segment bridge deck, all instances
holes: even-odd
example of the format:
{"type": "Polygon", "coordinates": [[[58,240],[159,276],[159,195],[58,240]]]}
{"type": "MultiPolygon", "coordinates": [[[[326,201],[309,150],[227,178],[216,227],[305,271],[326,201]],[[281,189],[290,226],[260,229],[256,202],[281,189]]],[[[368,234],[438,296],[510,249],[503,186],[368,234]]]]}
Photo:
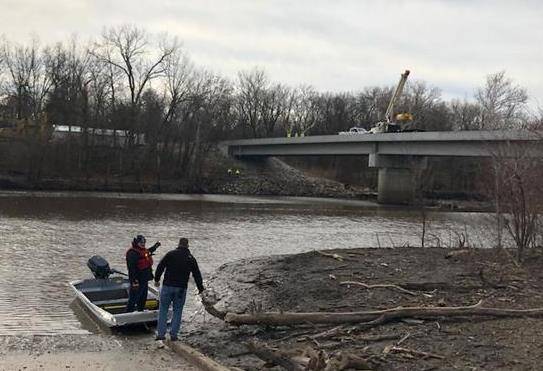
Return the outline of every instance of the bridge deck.
{"type": "Polygon", "coordinates": [[[236,156],[282,156],[305,155],[363,155],[370,154],[393,155],[438,156],[472,156],[477,157],[505,153],[519,153],[529,148],[530,152],[534,155],[539,156],[543,155],[543,150],[533,145],[543,143],[543,133],[539,132],[519,131],[461,131],[457,132],[421,132],[399,133],[343,135],[314,136],[291,138],[266,138],[237,140],[222,142],[222,146],[227,146],[230,154],[236,156]]]}

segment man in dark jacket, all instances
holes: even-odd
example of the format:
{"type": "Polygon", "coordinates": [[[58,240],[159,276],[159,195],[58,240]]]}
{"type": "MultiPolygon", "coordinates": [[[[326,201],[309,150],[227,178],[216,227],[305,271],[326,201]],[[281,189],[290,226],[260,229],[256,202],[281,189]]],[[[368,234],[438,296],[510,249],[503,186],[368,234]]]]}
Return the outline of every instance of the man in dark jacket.
{"type": "Polygon", "coordinates": [[[177,340],[177,336],[180,328],[183,308],[185,301],[188,282],[191,272],[200,294],[204,291],[202,277],[196,259],[190,254],[188,239],[181,237],[177,248],[168,252],[162,259],[158,265],[156,270],[155,281],[155,286],[159,286],[162,273],[165,271],[163,283],[160,293],[160,301],[156,340],[160,341],[159,347],[165,338],[167,327],[167,317],[169,308],[172,303],[173,309],[173,316],[171,321],[170,336],[172,341],[177,340]]]}
{"type": "Polygon", "coordinates": [[[133,312],[136,306],[138,311],[142,311],[144,310],[148,292],[148,282],[153,279],[152,266],[153,262],[152,255],[160,245],[160,242],[155,243],[151,248],[147,249],[145,247],[146,241],[144,236],[139,235],[133,239],[131,248],[126,253],[126,260],[130,283],[129,298],[126,310],[126,312],[133,312]]]}

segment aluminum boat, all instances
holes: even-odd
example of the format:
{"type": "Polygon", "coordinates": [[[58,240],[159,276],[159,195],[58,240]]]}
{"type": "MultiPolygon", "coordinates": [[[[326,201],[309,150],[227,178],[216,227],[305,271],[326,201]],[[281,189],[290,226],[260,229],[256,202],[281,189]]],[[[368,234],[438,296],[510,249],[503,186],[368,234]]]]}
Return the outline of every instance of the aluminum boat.
{"type": "Polygon", "coordinates": [[[78,280],[69,282],[69,286],[73,289],[77,297],[85,308],[100,322],[109,327],[115,327],[141,323],[156,323],[158,317],[159,299],[159,292],[155,287],[149,286],[147,298],[144,311],[126,312],[130,284],[128,278],[121,276],[109,276],[114,273],[123,274],[115,270],[111,270],[106,260],[98,256],[95,256],[89,259],[88,265],[96,278],[78,280]]]}

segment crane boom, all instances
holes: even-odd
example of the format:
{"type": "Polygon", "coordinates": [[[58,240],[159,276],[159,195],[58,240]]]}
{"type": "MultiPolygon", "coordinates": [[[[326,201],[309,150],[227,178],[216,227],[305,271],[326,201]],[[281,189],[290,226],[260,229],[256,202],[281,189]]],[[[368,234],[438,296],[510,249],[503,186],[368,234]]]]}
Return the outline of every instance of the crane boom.
{"type": "Polygon", "coordinates": [[[405,84],[410,73],[410,72],[411,71],[407,70],[402,74],[401,73],[401,77],[396,88],[390,101],[387,109],[385,114],[385,118],[387,123],[391,123],[393,118],[393,115],[394,105],[397,100],[401,95],[403,91],[405,84]]]}

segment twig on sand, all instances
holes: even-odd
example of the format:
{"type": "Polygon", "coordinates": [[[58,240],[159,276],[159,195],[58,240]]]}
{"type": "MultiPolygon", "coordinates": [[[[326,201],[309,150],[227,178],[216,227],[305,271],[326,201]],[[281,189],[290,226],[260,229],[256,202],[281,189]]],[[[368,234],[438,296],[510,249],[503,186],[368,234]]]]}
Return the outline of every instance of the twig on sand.
{"type": "Polygon", "coordinates": [[[411,355],[418,356],[424,358],[428,358],[445,359],[445,357],[437,354],[426,352],[418,351],[411,349],[406,348],[397,346],[389,346],[385,348],[383,352],[386,354],[391,352],[398,353],[405,353],[411,355]]]}
{"type": "Polygon", "coordinates": [[[339,283],[341,284],[339,285],[355,286],[359,286],[363,287],[367,289],[382,288],[391,288],[413,296],[414,296],[418,295],[416,293],[408,290],[396,285],[390,284],[381,284],[369,285],[361,282],[355,281],[344,281],[339,283]]]}
{"type": "Polygon", "coordinates": [[[408,333],[406,335],[399,340],[396,344],[396,346],[399,346],[400,345],[410,337],[411,335],[412,334],[408,333]]]}
{"type": "Polygon", "coordinates": [[[338,254],[332,253],[325,253],[321,251],[317,251],[317,253],[323,256],[332,258],[339,261],[343,262],[345,260],[349,260],[338,254]]]}

